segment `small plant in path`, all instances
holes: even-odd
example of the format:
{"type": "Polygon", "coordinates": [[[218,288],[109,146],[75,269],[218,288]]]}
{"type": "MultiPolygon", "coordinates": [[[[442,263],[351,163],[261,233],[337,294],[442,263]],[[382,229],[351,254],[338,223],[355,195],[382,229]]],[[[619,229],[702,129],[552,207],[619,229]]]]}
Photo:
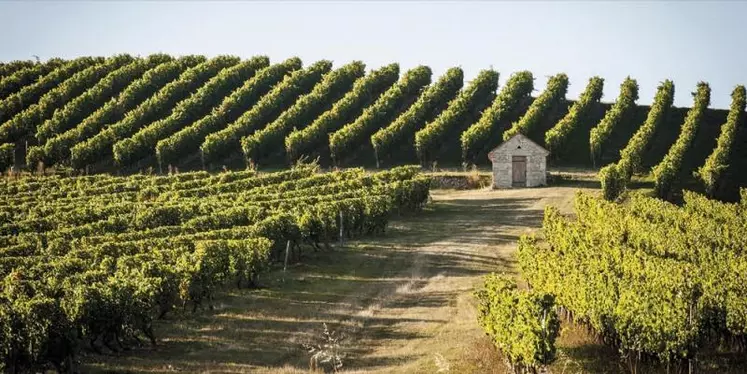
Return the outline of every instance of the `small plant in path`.
{"type": "Polygon", "coordinates": [[[311,356],[309,361],[310,371],[322,370],[326,373],[331,372],[337,373],[343,366],[344,353],[342,351],[341,343],[345,338],[344,334],[339,334],[335,331],[331,331],[324,322],[322,334],[316,337],[317,342],[313,343],[303,344],[303,346],[311,356]]]}

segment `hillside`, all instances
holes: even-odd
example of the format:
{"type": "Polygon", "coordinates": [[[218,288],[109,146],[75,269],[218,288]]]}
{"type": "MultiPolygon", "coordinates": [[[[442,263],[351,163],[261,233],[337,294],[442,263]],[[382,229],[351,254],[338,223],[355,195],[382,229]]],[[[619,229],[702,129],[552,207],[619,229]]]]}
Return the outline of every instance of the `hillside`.
{"type": "MultiPolygon", "coordinates": [[[[320,158],[322,165],[382,167],[415,163],[425,166],[460,167],[464,164],[487,166],[486,152],[500,143],[504,133],[523,132],[542,146],[554,126],[551,165],[591,168],[618,161],[619,154],[649,114],[649,106],[635,104],[622,111],[601,145],[596,162],[592,162],[589,141],[591,132],[616,105],[600,102],[603,79],[589,85],[581,101],[566,100],[567,76],[559,73],[557,87],[532,94],[534,79],[530,71],[514,73],[503,87],[498,87],[499,72],[484,69],[472,82],[464,82],[461,68],[452,68],[443,77],[434,77],[426,65],[402,72],[396,63],[369,72],[359,60],[338,66],[324,60],[305,65],[297,58],[271,62],[261,55],[245,60],[232,56],[171,56],[160,54],[137,58],[126,54],[109,57],[83,57],[67,61],[56,58],[43,63],[21,62],[4,65],[0,79],[0,166],[37,170],[41,165],[93,172],[134,172],[151,168],[164,171],[170,167],[189,170],[239,169],[251,164],[267,167],[285,167],[304,157],[320,158]]],[[[729,111],[707,109],[680,169],[683,184],[699,185],[691,177],[713,150],[729,111]]],[[[643,155],[642,173],[657,165],[677,139],[689,108],[670,107],[643,155]]],[[[740,131],[730,154],[723,184],[732,188],[747,185],[747,180],[731,169],[744,164],[746,131],[740,131]]]]}

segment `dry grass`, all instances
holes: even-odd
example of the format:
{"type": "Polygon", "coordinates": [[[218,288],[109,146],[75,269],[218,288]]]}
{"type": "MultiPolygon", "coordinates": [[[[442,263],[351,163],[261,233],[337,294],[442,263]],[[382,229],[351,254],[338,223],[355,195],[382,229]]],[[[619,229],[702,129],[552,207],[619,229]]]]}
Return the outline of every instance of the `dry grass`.
{"type": "MultiPolygon", "coordinates": [[[[216,373],[308,373],[309,355],[302,345],[319,335],[325,322],[333,330],[343,334],[344,372],[352,373],[506,373],[503,359],[476,323],[476,304],[472,293],[484,274],[494,271],[516,274],[514,255],[518,236],[540,229],[544,206],[553,204],[566,213],[572,212],[573,195],[581,184],[573,186],[495,191],[434,191],[432,204],[420,215],[394,219],[386,235],[347,243],[344,248],[308,254],[302,263],[291,266],[286,274],[277,269],[261,278],[263,288],[255,290],[227,290],[218,296],[215,310],[178,314],[158,323],[159,345],[111,355],[83,355],[84,371],[97,373],[162,373],[185,372],[216,373]]],[[[564,322],[559,342],[559,359],[551,368],[551,373],[626,373],[615,351],[596,342],[583,328],[564,322]]],[[[724,372],[716,357],[708,363],[712,368],[703,372],[724,372]]]]}
{"type": "MultiPolygon", "coordinates": [[[[394,219],[386,235],[347,243],[345,248],[307,254],[302,263],[291,266],[286,275],[275,269],[260,280],[264,288],[256,290],[229,290],[219,295],[216,310],[174,316],[157,324],[156,332],[160,339],[157,348],[146,347],[115,355],[88,355],[83,357],[85,372],[112,373],[302,373],[309,372],[309,356],[302,344],[319,335],[325,322],[333,330],[344,335],[345,373],[507,373],[502,357],[478,326],[473,291],[485,273],[500,271],[516,274],[514,255],[518,236],[540,229],[545,205],[556,205],[562,212],[571,213],[573,197],[578,187],[595,188],[579,177],[574,184],[570,178],[565,186],[516,190],[432,191],[433,203],[420,215],[394,219]]],[[[564,322],[558,345],[560,358],[550,369],[552,373],[627,373],[614,350],[597,343],[582,327],[564,322]]],[[[727,372],[716,357],[698,369],[702,372],[727,372]]],[[[659,367],[645,372],[664,372],[659,367]]]]}
{"type": "Polygon", "coordinates": [[[86,372],[168,373],[173,372],[235,373],[253,372],[280,373],[308,372],[309,356],[301,345],[321,332],[323,322],[347,337],[344,343],[346,372],[425,373],[501,372],[503,366],[493,347],[477,326],[473,291],[484,274],[493,271],[515,272],[513,255],[518,235],[540,228],[544,205],[552,204],[569,211],[574,189],[569,187],[498,191],[433,191],[433,202],[421,215],[394,219],[386,235],[347,243],[346,248],[308,254],[303,263],[292,266],[285,275],[277,269],[261,279],[264,288],[257,290],[228,290],[219,296],[216,310],[175,316],[158,323],[159,345],[108,356],[89,355],[84,358],[86,372]]]}

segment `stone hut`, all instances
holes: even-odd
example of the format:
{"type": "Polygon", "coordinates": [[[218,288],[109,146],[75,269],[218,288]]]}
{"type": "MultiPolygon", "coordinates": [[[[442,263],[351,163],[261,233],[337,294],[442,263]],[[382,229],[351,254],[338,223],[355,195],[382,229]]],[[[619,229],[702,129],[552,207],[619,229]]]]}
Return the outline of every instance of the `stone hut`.
{"type": "Polygon", "coordinates": [[[491,151],[488,156],[492,163],[493,177],[493,188],[532,187],[546,185],[546,161],[549,151],[548,151],[522,134],[517,134],[491,151]]]}

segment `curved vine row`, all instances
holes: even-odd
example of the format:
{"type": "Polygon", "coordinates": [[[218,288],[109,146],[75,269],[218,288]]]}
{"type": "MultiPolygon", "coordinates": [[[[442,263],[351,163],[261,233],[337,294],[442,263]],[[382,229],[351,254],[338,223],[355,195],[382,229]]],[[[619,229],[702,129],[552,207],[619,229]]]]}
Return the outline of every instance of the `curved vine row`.
{"type": "Polygon", "coordinates": [[[273,120],[296,101],[298,97],[311,90],[321,79],[323,75],[330,71],[332,63],[326,60],[321,60],[304,69],[296,71],[284,79],[281,83],[277,85],[255,105],[227,127],[206,137],[201,147],[203,157],[206,162],[216,162],[232,153],[241,151],[240,142],[241,138],[251,134],[265,124],[273,120]]]}
{"type": "Polygon", "coordinates": [[[720,134],[718,138],[716,147],[708,157],[704,165],[697,170],[696,175],[703,184],[708,195],[713,196],[716,192],[721,182],[723,172],[727,169],[729,161],[734,149],[737,135],[740,124],[744,122],[745,105],[747,95],[744,86],[739,85],[735,88],[731,94],[732,100],[726,122],[721,127],[720,134]]]}
{"type": "Polygon", "coordinates": [[[532,73],[528,71],[521,71],[511,75],[503,88],[498,94],[492,104],[484,112],[478,121],[460,135],[463,162],[474,163],[482,157],[487,157],[487,152],[497,143],[491,143],[491,140],[499,135],[500,127],[510,113],[516,111],[521,102],[529,98],[534,88],[533,83],[534,79],[532,73]]]}
{"type": "Polygon", "coordinates": [[[247,161],[256,162],[268,157],[274,151],[282,150],[285,137],[294,129],[302,129],[315,120],[322,113],[331,108],[333,104],[349,91],[355,81],[365,74],[365,65],[359,61],[355,61],[325,75],[321,82],[315,86],[311,92],[302,96],[289,108],[282,113],[276,120],[259,130],[241,140],[242,150],[247,161]]]}
{"type": "Polygon", "coordinates": [[[114,144],[113,149],[115,163],[119,165],[126,165],[155,153],[154,148],[159,140],[172,134],[184,126],[203,117],[233,91],[253,76],[260,69],[269,66],[269,57],[261,56],[231,65],[225,68],[207,82],[188,98],[176,104],[169,116],[145,126],[133,135],[114,144]]]}
{"type": "Polygon", "coordinates": [[[433,120],[415,133],[415,148],[421,163],[425,164],[436,158],[438,153],[448,136],[464,127],[464,123],[470,113],[478,112],[492,100],[498,86],[499,72],[489,69],[480,72],[476,78],[449,103],[447,108],[433,120]]]}
{"type": "Polygon", "coordinates": [[[569,110],[568,114],[549,130],[545,134],[545,143],[548,150],[557,157],[560,154],[566,141],[574,130],[580,126],[582,121],[600,100],[603,94],[604,79],[597,77],[592,77],[589,82],[586,88],[579,98],[569,110]]]}
{"type": "Polygon", "coordinates": [[[376,157],[377,165],[399,145],[413,137],[416,132],[443,111],[456,96],[462,88],[464,75],[461,68],[450,68],[438,81],[426,89],[414,104],[388,126],[379,130],[371,136],[371,141],[376,157]]]}
{"type": "Polygon", "coordinates": [[[548,81],[547,86],[544,92],[538,96],[536,100],[532,103],[526,113],[516,122],[512,124],[511,128],[503,133],[503,140],[505,141],[517,134],[521,133],[527,135],[547,114],[551,110],[558,104],[564,100],[567,92],[568,84],[568,78],[566,74],[561,73],[551,77],[548,81]]]}
{"type": "Polygon", "coordinates": [[[652,171],[654,178],[656,194],[661,198],[667,199],[671,198],[672,192],[675,187],[676,181],[681,169],[685,154],[692,144],[706,110],[710,104],[710,95],[711,91],[708,83],[699,82],[695,95],[693,107],[689,110],[679,136],[661,162],[654,167],[652,171]]]}
{"type": "Polygon", "coordinates": [[[312,156],[320,154],[320,148],[328,148],[329,134],[338,130],[359,116],[363,110],[380,96],[383,92],[397,81],[399,73],[399,65],[395,63],[383,67],[370,73],[356,82],[351,90],[341,99],[335,103],[331,109],[325,112],[304,129],[294,129],[285,139],[285,147],[289,160],[294,161],[303,156],[312,156]]]}
{"type": "Polygon", "coordinates": [[[211,113],[192,124],[185,127],[169,137],[158,141],[156,145],[156,154],[160,163],[164,165],[170,164],[176,165],[187,155],[198,151],[206,136],[223,128],[234,121],[244,112],[248,110],[264,95],[268,92],[286,76],[303,67],[300,58],[294,57],[281,63],[272,65],[261,70],[253,77],[245,82],[243,86],[235,90],[211,113]]]}
{"type": "Polygon", "coordinates": [[[636,80],[627,77],[620,86],[620,93],[617,100],[607,112],[598,125],[591,129],[590,134],[590,151],[593,162],[601,156],[602,149],[614,130],[622,121],[635,107],[635,103],[638,99],[638,92],[639,88],[636,80]]]}

